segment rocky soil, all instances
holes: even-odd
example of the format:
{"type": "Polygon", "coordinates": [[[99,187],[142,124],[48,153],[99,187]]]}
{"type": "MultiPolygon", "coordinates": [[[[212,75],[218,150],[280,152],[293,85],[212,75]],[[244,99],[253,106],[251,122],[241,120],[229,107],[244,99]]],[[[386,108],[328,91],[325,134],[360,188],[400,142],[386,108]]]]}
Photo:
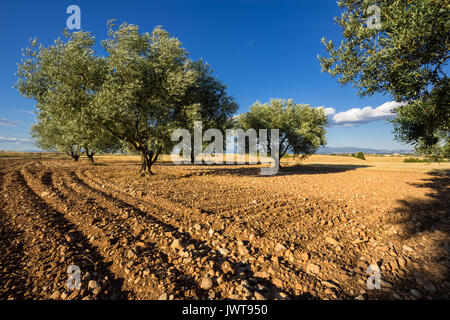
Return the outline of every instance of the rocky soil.
{"type": "Polygon", "coordinates": [[[177,166],[162,164],[155,166],[156,175],[144,178],[137,177],[138,164],[133,162],[105,163],[94,165],[58,160],[2,160],[0,164],[0,299],[259,299],[449,299],[449,229],[449,174],[444,172],[432,173],[366,170],[362,168],[303,165],[284,168],[279,175],[272,177],[258,176],[259,168],[249,166],[177,166]],[[71,291],[67,285],[67,268],[72,265],[79,266],[81,274],[81,287],[71,291]],[[369,289],[366,284],[369,265],[378,265],[381,274],[380,289],[369,289]]]}

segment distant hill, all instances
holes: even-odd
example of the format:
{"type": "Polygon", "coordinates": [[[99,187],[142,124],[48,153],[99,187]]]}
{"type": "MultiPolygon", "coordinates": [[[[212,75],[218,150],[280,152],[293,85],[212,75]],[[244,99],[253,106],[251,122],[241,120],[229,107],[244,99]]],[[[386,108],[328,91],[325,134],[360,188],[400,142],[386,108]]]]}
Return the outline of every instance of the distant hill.
{"type": "Polygon", "coordinates": [[[356,147],[321,147],[317,152],[317,154],[324,154],[347,153],[356,153],[361,151],[361,152],[369,154],[394,154],[392,153],[405,154],[411,153],[415,152],[411,149],[410,150],[406,149],[396,149],[392,150],[382,149],[362,148],[356,147]]]}
{"type": "Polygon", "coordinates": [[[24,150],[18,149],[20,150],[0,150],[0,152],[7,153],[47,153],[47,151],[45,151],[37,149],[24,150]]]}

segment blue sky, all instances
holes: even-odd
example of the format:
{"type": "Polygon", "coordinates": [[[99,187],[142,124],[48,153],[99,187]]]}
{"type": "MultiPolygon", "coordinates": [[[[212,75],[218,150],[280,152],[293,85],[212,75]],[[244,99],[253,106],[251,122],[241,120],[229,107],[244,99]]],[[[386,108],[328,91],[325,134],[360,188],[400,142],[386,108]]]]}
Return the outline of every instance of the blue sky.
{"type": "Polygon", "coordinates": [[[335,1],[325,0],[268,1],[264,0],[242,1],[224,0],[220,1],[210,0],[155,1],[151,0],[103,1],[1,1],[0,6],[0,99],[0,150],[25,150],[36,149],[29,140],[29,129],[34,121],[33,108],[34,102],[20,96],[16,89],[12,88],[22,48],[28,46],[30,37],[37,37],[39,41],[47,45],[60,36],[66,24],[68,6],[74,4],[81,8],[81,29],[91,31],[100,41],[106,37],[106,23],[108,19],[116,19],[118,23],[126,21],[140,26],[142,32],[150,31],[158,24],[181,40],[193,60],[203,58],[214,67],[216,76],[228,86],[228,92],[235,97],[240,107],[239,113],[246,112],[255,101],[267,102],[271,98],[291,98],[297,103],[306,103],[316,107],[323,106],[330,113],[331,125],[327,133],[328,146],[336,147],[349,146],[389,149],[411,148],[393,141],[392,127],[385,119],[393,104],[386,104],[392,97],[380,95],[361,99],[351,86],[341,87],[339,83],[322,71],[316,54],[326,54],[319,40],[324,36],[337,42],[341,40],[340,30],[333,22],[333,17],[341,14],[335,1]]]}

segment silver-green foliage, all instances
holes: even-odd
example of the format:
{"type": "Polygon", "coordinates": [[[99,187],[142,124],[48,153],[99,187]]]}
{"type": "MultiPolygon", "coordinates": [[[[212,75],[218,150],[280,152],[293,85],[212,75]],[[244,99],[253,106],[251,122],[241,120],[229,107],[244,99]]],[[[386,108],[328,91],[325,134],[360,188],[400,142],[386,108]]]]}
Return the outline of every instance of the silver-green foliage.
{"type": "Polygon", "coordinates": [[[395,0],[339,0],[338,4],[342,10],[342,15],[334,20],[341,28],[343,39],[337,48],[331,40],[321,39],[329,56],[319,56],[323,71],[329,73],[342,84],[352,83],[358,90],[359,95],[365,96],[377,93],[388,93],[397,101],[405,102],[405,106],[395,109],[396,117],[393,121],[395,135],[398,140],[413,144],[430,146],[449,139],[450,117],[449,82],[445,69],[449,58],[450,40],[450,2],[443,0],[421,0],[417,1],[395,0]],[[367,22],[373,12],[367,9],[376,4],[380,10],[380,28],[368,28],[367,22]]]}
{"type": "Polygon", "coordinates": [[[23,50],[23,57],[17,72],[18,79],[16,86],[20,93],[27,97],[35,100],[37,111],[37,122],[32,128],[32,135],[39,146],[44,149],[55,149],[62,152],[70,152],[83,149],[87,154],[92,155],[96,152],[116,149],[119,141],[101,127],[93,115],[91,106],[94,96],[100,89],[106,75],[106,65],[104,59],[96,57],[93,47],[95,43],[95,38],[86,32],[79,32],[69,33],[65,30],[64,39],[58,39],[51,45],[47,47],[38,44],[35,38],[31,43],[31,47],[23,50]]]}
{"type": "MultiPolygon", "coordinates": [[[[272,99],[270,103],[262,104],[258,101],[251,107],[249,112],[240,115],[235,119],[237,127],[242,129],[247,130],[252,128],[256,130],[265,129],[279,129],[280,147],[280,158],[288,152],[305,157],[316,152],[319,147],[326,145],[326,127],[329,121],[322,108],[312,108],[308,105],[300,104],[295,104],[292,100],[272,99]]],[[[269,155],[271,142],[269,134],[267,145],[269,155]]]]}
{"type": "Polygon", "coordinates": [[[98,119],[110,133],[124,141],[141,154],[142,162],[141,172],[148,172],[160,153],[169,151],[173,145],[170,136],[174,129],[187,127],[196,120],[204,120],[215,124],[224,123],[237,107],[232,98],[227,95],[224,86],[212,76],[209,68],[200,61],[192,62],[179,40],[160,27],[156,27],[152,33],[140,33],[137,26],[125,23],[117,28],[110,22],[109,38],[103,42],[106,52],[107,76],[100,91],[95,97],[93,106],[98,119]]]}

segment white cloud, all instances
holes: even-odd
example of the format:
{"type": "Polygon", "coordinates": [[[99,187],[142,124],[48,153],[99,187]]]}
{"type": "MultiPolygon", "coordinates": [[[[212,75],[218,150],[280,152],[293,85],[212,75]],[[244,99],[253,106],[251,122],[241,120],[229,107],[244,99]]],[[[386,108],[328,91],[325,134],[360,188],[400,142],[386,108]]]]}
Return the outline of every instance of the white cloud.
{"type": "Polygon", "coordinates": [[[8,138],[0,137],[0,143],[11,143],[15,144],[26,143],[30,143],[31,141],[30,139],[26,138],[8,138]]]}
{"type": "Polygon", "coordinates": [[[335,114],[335,109],[330,107],[321,106],[316,108],[320,109],[324,109],[323,110],[326,116],[331,116],[335,114]]]}
{"type": "Polygon", "coordinates": [[[34,111],[24,110],[17,110],[22,113],[27,113],[33,115],[36,113],[34,111]]]}
{"type": "Polygon", "coordinates": [[[375,108],[368,106],[361,108],[353,108],[346,111],[336,113],[334,108],[318,107],[324,109],[326,115],[329,116],[330,124],[343,127],[349,127],[356,126],[374,121],[386,119],[392,117],[394,109],[404,104],[395,101],[391,101],[383,104],[375,108]]]}
{"type": "Polygon", "coordinates": [[[0,125],[7,126],[15,127],[16,125],[15,123],[9,120],[4,118],[0,118],[0,125]]]}

